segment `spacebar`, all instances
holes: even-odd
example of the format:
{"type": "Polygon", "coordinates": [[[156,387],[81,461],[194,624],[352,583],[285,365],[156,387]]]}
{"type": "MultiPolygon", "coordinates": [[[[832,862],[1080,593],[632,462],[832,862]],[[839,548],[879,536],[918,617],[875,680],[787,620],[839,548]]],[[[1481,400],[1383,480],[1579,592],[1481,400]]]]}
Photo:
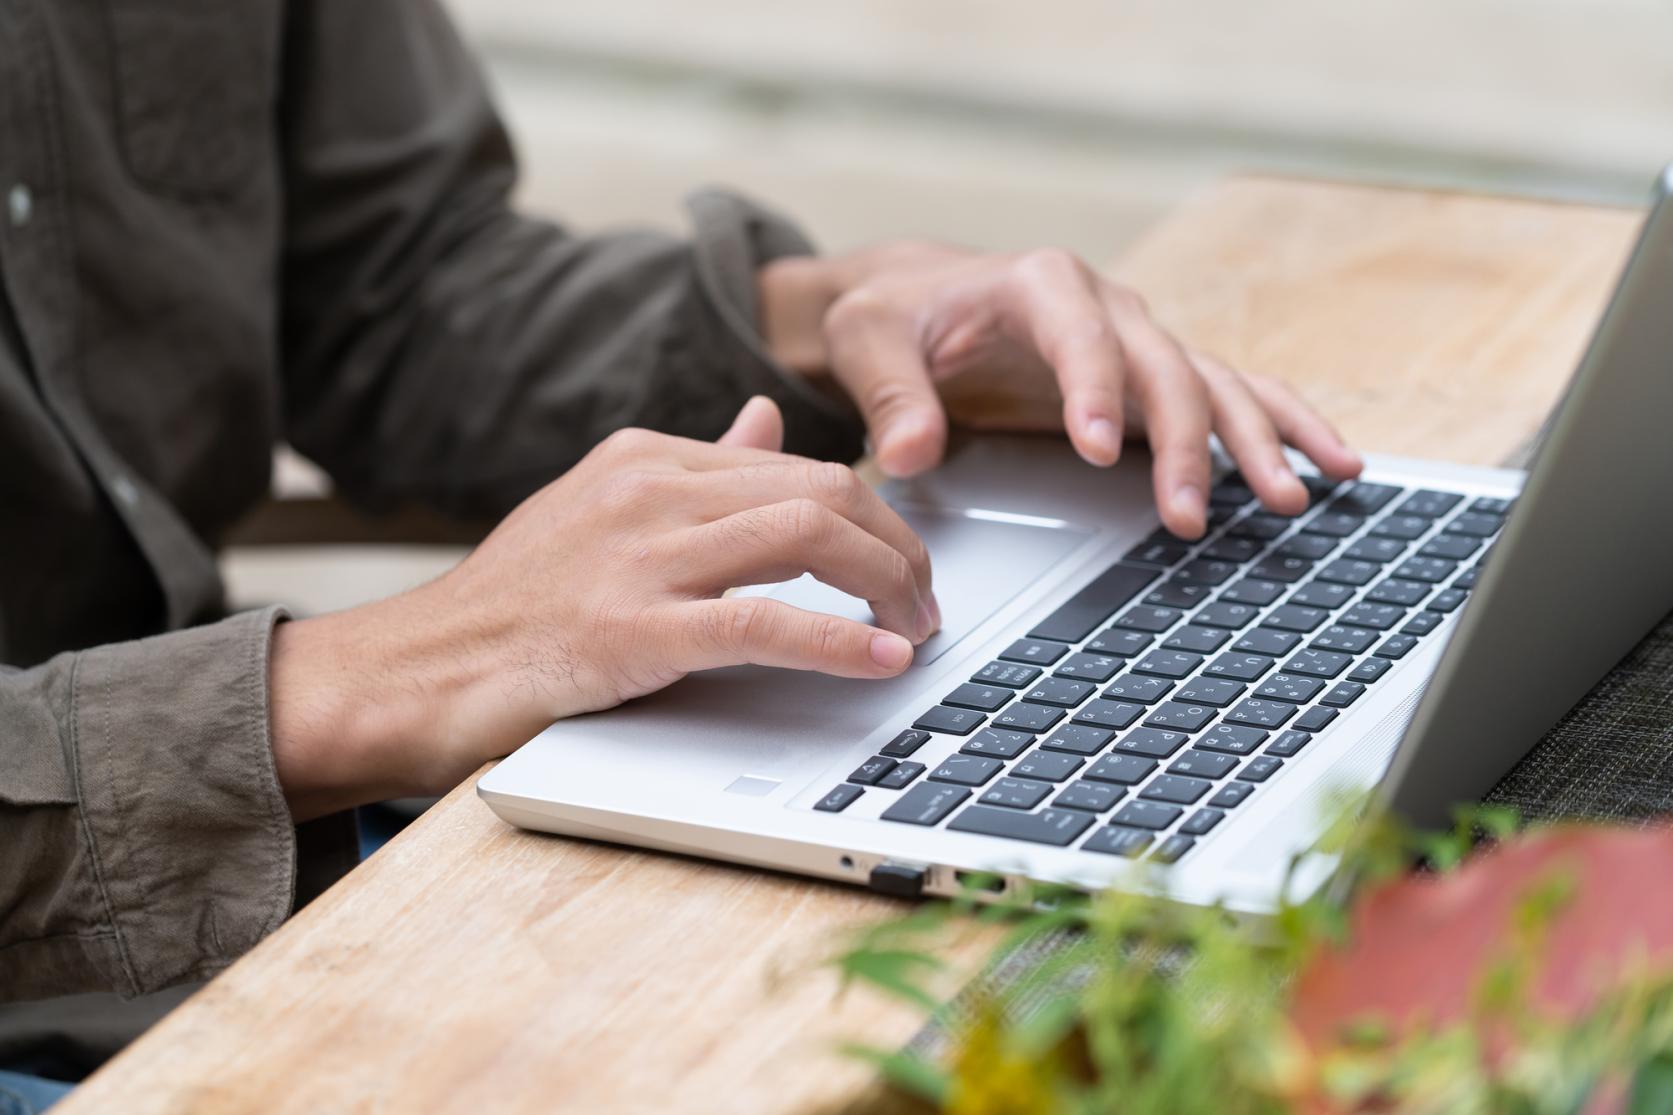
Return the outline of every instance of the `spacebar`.
{"type": "Polygon", "coordinates": [[[1029,633],[1030,637],[1063,642],[1080,642],[1161,573],[1157,569],[1117,562],[1062,605],[1029,633]]]}

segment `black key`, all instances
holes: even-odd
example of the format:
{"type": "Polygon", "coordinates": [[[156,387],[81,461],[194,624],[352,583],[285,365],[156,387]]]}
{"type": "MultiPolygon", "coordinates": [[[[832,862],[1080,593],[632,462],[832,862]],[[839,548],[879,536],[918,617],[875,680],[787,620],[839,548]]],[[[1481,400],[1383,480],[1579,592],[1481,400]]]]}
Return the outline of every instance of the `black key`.
{"type": "Polygon", "coordinates": [[[1050,784],[1023,779],[1007,777],[1000,779],[978,799],[980,803],[1022,809],[1031,809],[1049,795],[1052,789],[1050,784]]]}
{"type": "Polygon", "coordinates": [[[1147,800],[1167,802],[1173,804],[1193,804],[1213,788],[1211,783],[1201,779],[1167,774],[1159,776],[1141,791],[1140,797],[1147,800]]]}
{"type": "Polygon", "coordinates": [[[929,776],[931,780],[969,786],[982,785],[1003,767],[1003,762],[992,757],[959,753],[947,757],[929,776]]]}
{"type": "Polygon", "coordinates": [[[1150,858],[1157,863],[1166,864],[1173,864],[1194,848],[1196,841],[1190,837],[1176,834],[1164,839],[1151,854],[1150,858]]]}
{"type": "Polygon", "coordinates": [[[1313,581],[1296,590],[1287,600],[1287,604],[1321,608],[1331,611],[1347,603],[1355,594],[1355,587],[1330,582],[1313,581]]]}
{"type": "Polygon", "coordinates": [[[1379,564],[1369,561],[1341,559],[1328,563],[1320,569],[1317,575],[1318,579],[1353,586],[1363,586],[1379,575],[1382,570],[1379,564]]]}
{"type": "Polygon", "coordinates": [[[884,756],[873,756],[865,761],[848,776],[848,781],[862,785],[873,785],[897,766],[897,760],[884,756]]]}
{"type": "Polygon", "coordinates": [[[1380,510],[1402,490],[1395,486],[1362,481],[1355,484],[1331,502],[1331,509],[1362,516],[1368,516],[1380,510]]]}
{"type": "Polygon", "coordinates": [[[1135,828],[1154,830],[1164,830],[1180,817],[1183,811],[1175,806],[1149,801],[1134,800],[1126,803],[1112,818],[1112,823],[1135,828]]]}
{"type": "Polygon", "coordinates": [[[1035,666],[999,661],[995,661],[988,664],[969,679],[973,684],[996,685],[1014,689],[1025,687],[1033,682],[1041,673],[1041,669],[1035,666]]]}
{"type": "Polygon", "coordinates": [[[834,813],[842,811],[863,795],[864,791],[861,787],[844,783],[835,787],[823,798],[814,805],[815,810],[834,813]]]}
{"type": "Polygon", "coordinates": [[[1298,473],[1298,477],[1308,491],[1310,504],[1315,505],[1324,500],[1340,486],[1340,482],[1319,475],[1303,473],[1298,473]]]}
{"type": "Polygon", "coordinates": [[[1320,705],[1306,710],[1296,721],[1294,726],[1296,730],[1311,733],[1317,732],[1325,728],[1339,715],[1337,709],[1320,705]]]}
{"type": "Polygon", "coordinates": [[[892,757],[901,758],[910,756],[932,737],[929,733],[917,730],[906,730],[901,732],[890,742],[881,749],[881,754],[892,757]]]}
{"type": "Polygon", "coordinates": [[[1256,606],[1221,600],[1200,609],[1192,619],[1193,624],[1205,625],[1234,631],[1240,629],[1252,621],[1260,611],[1256,606]]]}
{"type": "Polygon", "coordinates": [[[1174,687],[1174,683],[1163,679],[1129,674],[1113,682],[1103,690],[1103,696],[1148,704],[1158,700],[1174,687]]]}
{"type": "Polygon", "coordinates": [[[1312,737],[1310,733],[1299,730],[1286,730],[1266,748],[1266,753],[1282,757],[1289,757],[1297,753],[1311,741],[1312,737]]]}
{"type": "Polygon", "coordinates": [[[1417,553],[1421,556],[1456,560],[1460,560],[1472,556],[1483,542],[1479,537],[1457,533],[1443,533],[1436,536],[1423,545],[1417,553]]]}
{"type": "Polygon", "coordinates": [[[1322,704],[1336,708],[1347,707],[1365,691],[1365,686],[1359,683],[1351,681],[1343,681],[1336,684],[1321,700],[1322,704]]]}
{"type": "Polygon", "coordinates": [[[1488,537],[1497,532],[1503,525],[1503,516],[1496,514],[1486,514],[1479,512],[1482,501],[1478,500],[1473,509],[1460,514],[1447,524],[1447,530],[1451,532],[1479,537],[1488,537]]]}
{"type": "Polygon", "coordinates": [[[1287,539],[1272,551],[1275,556],[1286,558],[1297,558],[1311,562],[1319,560],[1326,556],[1340,544],[1337,538],[1325,535],[1301,533],[1287,539]]]}
{"type": "Polygon", "coordinates": [[[1179,608],[1188,608],[1196,606],[1212,594],[1212,586],[1169,580],[1145,596],[1143,600],[1145,604],[1179,608]]]}
{"type": "Polygon", "coordinates": [[[1444,620],[1442,613],[1431,610],[1425,610],[1414,615],[1401,629],[1401,633],[1411,635],[1423,635],[1430,632],[1444,620]]]}
{"type": "Polygon", "coordinates": [[[1211,779],[1219,779],[1238,766],[1239,759],[1232,755],[1192,748],[1179,755],[1167,768],[1169,774],[1211,779]]]}
{"type": "Polygon", "coordinates": [[[1271,603],[1284,593],[1286,587],[1283,583],[1266,580],[1244,578],[1220,594],[1219,599],[1263,607],[1271,603]]]}
{"type": "Polygon", "coordinates": [[[1270,735],[1265,731],[1252,727],[1222,724],[1212,728],[1197,741],[1196,747],[1236,755],[1253,754],[1270,735]]]}
{"type": "Polygon", "coordinates": [[[1206,518],[1207,529],[1211,531],[1215,528],[1224,524],[1234,518],[1239,511],[1239,507],[1222,504],[1210,504],[1206,518]]]}
{"type": "Polygon", "coordinates": [[[1348,679],[1361,683],[1368,683],[1376,681],[1393,666],[1389,660],[1373,656],[1365,659],[1348,675],[1348,679]]]}
{"type": "Polygon", "coordinates": [[[1432,525],[1431,520],[1419,516],[1405,515],[1391,515],[1379,521],[1372,529],[1370,533],[1375,536],[1394,538],[1409,542],[1419,537],[1428,531],[1432,525]]]}
{"type": "Polygon", "coordinates": [[[1133,630],[1154,634],[1167,629],[1179,620],[1182,613],[1176,609],[1147,605],[1140,605],[1126,611],[1114,621],[1116,626],[1133,630]]]}
{"type": "Polygon", "coordinates": [[[992,728],[987,728],[970,738],[960,749],[961,753],[985,755],[1000,759],[1011,759],[1025,750],[1032,744],[1035,738],[1032,733],[992,728]]]}
{"type": "Polygon", "coordinates": [[[1195,670],[1204,660],[1201,655],[1179,651],[1159,650],[1150,654],[1132,666],[1134,672],[1175,679],[1185,677],[1195,670]]]}
{"type": "Polygon", "coordinates": [[[1248,575],[1253,578],[1292,584],[1303,579],[1313,567],[1313,561],[1297,557],[1283,557],[1274,555],[1263,559],[1249,568],[1248,575]]]}
{"type": "Polygon", "coordinates": [[[1156,761],[1132,755],[1108,754],[1096,761],[1084,774],[1083,778],[1125,785],[1133,785],[1142,781],[1158,766],[1156,761]]]}
{"type": "Polygon", "coordinates": [[[1146,850],[1155,839],[1151,833],[1129,828],[1106,826],[1098,831],[1081,846],[1081,850],[1115,855],[1134,859],[1146,850]]]}
{"type": "Polygon", "coordinates": [[[1254,695],[1260,698],[1300,704],[1310,701],[1326,684],[1321,680],[1304,676],[1279,673],[1270,676],[1256,689],[1254,695]]]}
{"type": "Polygon", "coordinates": [[[930,731],[960,735],[967,735],[982,723],[985,717],[982,713],[972,710],[952,708],[947,706],[938,705],[921,716],[914,722],[913,727],[930,731]]]}
{"type": "Polygon", "coordinates": [[[1471,504],[1471,512],[1483,513],[1502,516],[1507,514],[1516,502],[1514,497],[1480,497],[1471,504]]]}
{"type": "Polygon", "coordinates": [[[1024,694],[1024,700],[1066,708],[1072,708],[1086,699],[1097,687],[1090,682],[1053,677],[1042,680],[1024,694]]]}
{"type": "Polygon", "coordinates": [[[1267,628],[1256,628],[1243,635],[1231,648],[1236,651],[1276,657],[1289,652],[1302,640],[1299,634],[1267,628]]]}
{"type": "Polygon", "coordinates": [[[1294,706],[1280,702],[1267,701],[1254,698],[1248,698],[1241,702],[1225,716],[1230,723],[1267,728],[1279,727],[1295,714],[1294,706]]]}
{"type": "Polygon", "coordinates": [[[1302,531],[1336,537],[1343,537],[1353,534],[1362,526],[1365,520],[1364,516],[1340,511],[1334,511],[1327,508],[1316,515],[1303,526],[1302,531]]]}
{"type": "Polygon", "coordinates": [[[1029,664],[1048,665],[1055,662],[1071,649],[1062,643],[1036,639],[1024,638],[1015,641],[998,656],[1002,659],[1029,664]]]}
{"type": "Polygon", "coordinates": [[[1064,717],[1065,713],[1061,708],[1021,701],[1008,707],[994,717],[994,725],[1018,731],[1038,733],[1048,730],[1064,717]]]}
{"type": "Polygon", "coordinates": [[[1428,490],[1420,490],[1407,497],[1395,510],[1395,514],[1412,515],[1433,519],[1445,514],[1460,502],[1463,497],[1457,494],[1428,490]]]}
{"type": "Polygon", "coordinates": [[[1052,782],[1065,781],[1084,765],[1085,760],[1080,756],[1058,752],[1035,750],[1016,762],[1010,773],[1017,776],[1052,782]]]}
{"type": "Polygon", "coordinates": [[[1145,721],[1146,726],[1194,733],[1212,720],[1217,713],[1217,708],[1186,704],[1179,701],[1168,701],[1157,707],[1145,721]]]}
{"type": "Polygon", "coordinates": [[[1251,759],[1236,776],[1238,781],[1258,783],[1265,781],[1282,768],[1284,760],[1276,756],[1264,754],[1251,759]]]}
{"type": "MultiPolygon", "coordinates": [[[[1480,572],[1480,565],[1479,560],[1477,564],[1466,570],[1453,579],[1451,587],[1466,590],[1472,589],[1477,582],[1480,572]]],[[[1486,555],[1482,555],[1484,560],[1486,555]]]]}
{"type": "Polygon", "coordinates": [[[994,711],[1010,701],[1015,694],[1008,688],[967,683],[961,685],[941,699],[944,705],[987,711],[994,711]]]}
{"type": "Polygon", "coordinates": [[[1230,638],[1230,632],[1216,627],[1188,625],[1177,630],[1162,646],[1167,649],[1181,650],[1204,654],[1214,652],[1230,638]]]}
{"type": "Polygon", "coordinates": [[[1073,719],[1076,723],[1093,725],[1104,728],[1125,729],[1144,713],[1144,706],[1132,702],[1108,700],[1101,698],[1090,702],[1076,713],[1073,719]]]}
{"type": "Polygon", "coordinates": [[[1051,802],[1054,807],[1071,808],[1100,813],[1112,808],[1126,793],[1123,788],[1081,780],[1070,784],[1051,802]]]}
{"type": "Polygon", "coordinates": [[[1376,656],[1389,659],[1400,659],[1414,647],[1417,641],[1416,637],[1402,634],[1389,637],[1374,652],[1376,656]]]}
{"type": "Polygon", "coordinates": [[[1422,581],[1434,584],[1445,580],[1456,571],[1457,562],[1436,558],[1412,557],[1403,562],[1393,570],[1393,576],[1408,580],[1422,581]]]}
{"type": "Polygon", "coordinates": [[[1182,825],[1179,830],[1181,834],[1196,836],[1204,835],[1211,831],[1225,816],[1224,812],[1210,808],[1196,810],[1182,825]]]}
{"type": "Polygon", "coordinates": [[[1209,801],[1208,805],[1215,808],[1224,809],[1235,807],[1254,792],[1255,787],[1251,783],[1233,781],[1221,787],[1209,801]]]}
{"type": "Polygon", "coordinates": [[[1060,729],[1042,743],[1042,748],[1085,756],[1094,754],[1114,739],[1115,731],[1105,728],[1070,724],[1060,729]]]}
{"type": "Polygon", "coordinates": [[[1203,549],[1202,556],[1211,559],[1236,563],[1246,562],[1255,556],[1262,547],[1261,543],[1249,538],[1222,537],[1203,549]]]}
{"type": "Polygon", "coordinates": [[[1243,694],[1247,686],[1231,681],[1208,677],[1196,677],[1182,686],[1178,695],[1178,700],[1195,705],[1206,705],[1221,709],[1230,704],[1243,694]]]}
{"type": "Polygon", "coordinates": [[[1154,758],[1169,758],[1187,742],[1187,736],[1181,732],[1149,728],[1138,728],[1116,743],[1115,747],[1117,751],[1132,753],[1154,758]]]}
{"type": "Polygon", "coordinates": [[[1439,592],[1427,603],[1426,607],[1439,612],[1446,613],[1453,611],[1465,601],[1466,595],[1465,590],[1448,588],[1439,592]]]}
{"type": "Polygon", "coordinates": [[[1227,530],[1227,535],[1233,537],[1245,537],[1265,541],[1270,541],[1282,534],[1289,528],[1291,520],[1285,517],[1266,513],[1258,513],[1247,516],[1227,530]]]}
{"type": "Polygon", "coordinates": [[[1146,565],[1165,567],[1172,565],[1189,552],[1190,546],[1179,541],[1155,539],[1142,542],[1123,555],[1123,561],[1146,565]]]}
{"type": "Polygon", "coordinates": [[[1155,568],[1117,563],[1101,574],[1062,605],[1029,633],[1031,638],[1070,642],[1080,642],[1159,575],[1155,568]]]}
{"type": "Polygon", "coordinates": [[[1086,652],[1096,655],[1126,658],[1140,654],[1155,640],[1153,635],[1135,631],[1112,628],[1102,632],[1087,643],[1085,648],[1086,652]]]}
{"type": "Polygon", "coordinates": [[[1431,585],[1419,582],[1392,579],[1385,579],[1368,591],[1366,600],[1409,606],[1417,604],[1433,590],[1431,585]]]}
{"type": "Polygon", "coordinates": [[[1099,683],[1107,681],[1121,670],[1123,663],[1121,659],[1099,654],[1077,653],[1062,663],[1054,672],[1054,676],[1061,678],[1070,678],[1099,683]]]}
{"type": "Polygon", "coordinates": [[[1210,492],[1209,499],[1211,503],[1238,506],[1251,502],[1255,497],[1254,492],[1243,482],[1237,473],[1232,473],[1215,485],[1210,492]]]}
{"type": "Polygon", "coordinates": [[[1334,678],[1347,668],[1353,659],[1349,655],[1327,650],[1309,649],[1299,652],[1284,665],[1284,670],[1289,673],[1328,679],[1334,678]]]}
{"type": "Polygon", "coordinates": [[[1322,630],[1309,644],[1309,648],[1338,651],[1350,654],[1358,654],[1370,646],[1377,639],[1379,632],[1370,629],[1337,624],[1322,630]]]}
{"type": "Polygon", "coordinates": [[[1405,613],[1405,609],[1398,606],[1368,601],[1357,604],[1340,617],[1340,623],[1353,627],[1368,628],[1380,631],[1386,630],[1398,623],[1405,613]]]}
{"type": "Polygon", "coordinates": [[[1305,633],[1309,633],[1327,618],[1328,612],[1320,608],[1286,604],[1275,609],[1265,617],[1261,625],[1278,629],[1305,633]]]}
{"type": "Polygon", "coordinates": [[[1211,676],[1239,681],[1254,681],[1263,675],[1275,664],[1274,659],[1257,654],[1227,653],[1218,657],[1206,668],[1205,673],[1211,676]]]}
{"type": "Polygon", "coordinates": [[[927,826],[936,825],[970,796],[970,790],[955,786],[923,783],[908,790],[880,816],[885,820],[927,826]]]}
{"type": "Polygon", "coordinates": [[[1395,538],[1366,536],[1353,543],[1343,554],[1343,558],[1384,564],[1400,556],[1407,547],[1407,541],[1395,538]]]}
{"type": "Polygon", "coordinates": [[[891,771],[878,781],[877,785],[881,788],[896,790],[904,788],[914,781],[926,769],[925,764],[917,762],[901,762],[891,771]]]}
{"type": "Polygon", "coordinates": [[[972,805],[960,812],[948,825],[949,829],[1065,847],[1095,822],[1085,812],[1047,808],[1036,814],[1024,813],[982,805],[972,805]]]}

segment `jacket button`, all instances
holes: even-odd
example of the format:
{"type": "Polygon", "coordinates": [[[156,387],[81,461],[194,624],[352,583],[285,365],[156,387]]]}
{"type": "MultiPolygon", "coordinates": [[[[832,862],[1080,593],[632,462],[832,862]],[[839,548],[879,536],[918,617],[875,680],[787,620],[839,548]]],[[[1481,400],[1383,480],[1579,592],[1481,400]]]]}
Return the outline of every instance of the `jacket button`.
{"type": "Polygon", "coordinates": [[[27,224],[32,214],[33,206],[32,192],[25,184],[14,184],[7,194],[7,209],[11,224],[17,228],[21,228],[27,224]]]}

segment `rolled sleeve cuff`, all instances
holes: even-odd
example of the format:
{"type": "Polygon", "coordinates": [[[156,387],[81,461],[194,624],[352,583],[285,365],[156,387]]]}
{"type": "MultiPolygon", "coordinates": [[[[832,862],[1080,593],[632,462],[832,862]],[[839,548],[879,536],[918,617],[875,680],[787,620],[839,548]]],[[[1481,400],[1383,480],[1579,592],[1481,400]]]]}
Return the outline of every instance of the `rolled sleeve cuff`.
{"type": "Polygon", "coordinates": [[[708,319],[700,325],[717,366],[735,375],[741,395],[763,394],[775,399],[785,416],[787,451],[827,460],[852,462],[864,452],[864,428],[857,412],[818,390],[801,377],[781,367],[768,353],[761,338],[756,273],[762,266],[778,258],[815,254],[815,249],[794,223],[730,191],[707,189],[690,194],[686,204],[694,223],[693,243],[708,319]]]}
{"type": "Polygon", "coordinates": [[[117,966],[110,983],[125,996],[144,994],[182,981],[205,978],[225,967],[278,926],[289,914],[296,898],[298,836],[276,776],[269,735],[268,664],[272,630],[285,614],[277,607],[145,640],[96,648],[80,655],[72,695],[71,759],[79,793],[82,825],[117,966]]]}

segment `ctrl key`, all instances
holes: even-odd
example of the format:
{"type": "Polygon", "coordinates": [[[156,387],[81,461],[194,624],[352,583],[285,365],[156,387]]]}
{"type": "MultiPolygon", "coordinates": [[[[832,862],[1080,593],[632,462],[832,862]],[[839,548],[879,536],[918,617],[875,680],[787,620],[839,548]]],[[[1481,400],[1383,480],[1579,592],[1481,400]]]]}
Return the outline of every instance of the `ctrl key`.
{"type": "Polygon", "coordinates": [[[1098,831],[1081,846],[1081,850],[1132,858],[1136,858],[1150,846],[1154,839],[1151,833],[1136,829],[1117,826],[1106,826],[1098,831]]]}
{"type": "Polygon", "coordinates": [[[863,795],[864,791],[860,786],[844,783],[837,786],[815,804],[814,809],[818,811],[837,813],[842,811],[863,795]]]}
{"type": "Polygon", "coordinates": [[[926,826],[936,825],[971,795],[968,789],[950,785],[925,783],[911,789],[881,814],[883,820],[926,826]]]}

